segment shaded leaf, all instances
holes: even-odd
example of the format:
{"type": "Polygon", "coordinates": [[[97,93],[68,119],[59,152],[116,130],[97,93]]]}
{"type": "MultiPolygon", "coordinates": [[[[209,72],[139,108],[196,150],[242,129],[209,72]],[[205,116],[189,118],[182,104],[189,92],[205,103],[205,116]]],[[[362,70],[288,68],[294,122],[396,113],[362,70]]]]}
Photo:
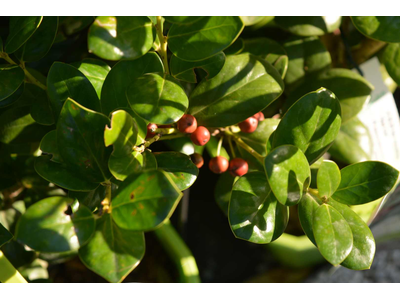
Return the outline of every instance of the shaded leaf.
{"type": "Polygon", "coordinates": [[[384,52],[383,58],[386,69],[392,79],[399,85],[400,85],[400,44],[389,44],[386,48],[384,52]]]}
{"type": "Polygon", "coordinates": [[[10,19],[9,34],[5,42],[4,49],[5,52],[10,54],[18,50],[34,33],[38,28],[42,21],[43,17],[41,16],[11,16],[10,19]]]}
{"type": "Polygon", "coordinates": [[[89,209],[82,205],[74,212],[70,215],[66,213],[73,200],[65,197],[51,197],[42,200],[30,206],[25,213],[21,217],[18,222],[15,236],[17,240],[27,245],[33,249],[42,252],[64,252],[78,249],[88,242],[95,230],[95,220],[89,209]]]}
{"type": "Polygon", "coordinates": [[[399,175],[399,171],[385,163],[377,161],[366,161],[347,166],[341,170],[341,181],[338,188],[331,198],[341,203],[349,205],[357,205],[367,203],[379,199],[388,193],[395,185],[399,175]]]}
{"type": "Polygon", "coordinates": [[[24,87],[24,83],[25,75],[23,70],[19,66],[13,65],[0,65],[0,108],[11,104],[18,100],[22,94],[24,87]]]}
{"type": "Polygon", "coordinates": [[[182,194],[173,182],[171,178],[163,171],[159,170],[155,170],[132,175],[126,179],[119,187],[117,196],[113,200],[111,204],[112,212],[112,216],[117,225],[121,228],[139,231],[145,231],[154,229],[164,221],[171,216],[182,196],[182,194]]]}
{"type": "Polygon", "coordinates": [[[341,22],[341,16],[292,16],[288,17],[284,16],[276,16],[274,20],[276,24],[293,34],[303,36],[324,35],[324,34],[332,32],[340,26],[341,22]]]}
{"type": "Polygon", "coordinates": [[[71,35],[83,30],[91,24],[92,24],[95,19],[95,17],[91,16],[68,16],[66,17],[60,17],[60,23],[63,27],[64,31],[67,35],[71,35]]]}
{"type": "Polygon", "coordinates": [[[232,125],[242,121],[262,110],[274,101],[282,94],[283,88],[283,83],[278,72],[267,62],[258,60],[255,56],[246,53],[233,56],[228,56],[224,66],[217,76],[207,81],[202,81],[195,89],[190,96],[190,102],[189,113],[195,116],[199,125],[210,127],[220,127],[232,125]]]}
{"type": "Polygon", "coordinates": [[[391,43],[400,43],[400,37],[398,33],[400,29],[400,16],[353,16],[351,18],[356,28],[362,33],[368,37],[378,40],[391,43]]]}
{"type": "Polygon", "coordinates": [[[298,206],[298,210],[299,220],[302,228],[304,232],[313,244],[316,245],[313,230],[313,219],[315,210],[322,204],[321,200],[318,197],[308,193],[303,195],[303,196],[298,206]]]}
{"type": "Polygon", "coordinates": [[[301,199],[305,191],[309,186],[311,178],[310,170],[307,159],[300,149],[291,145],[283,145],[271,151],[266,157],[264,163],[269,185],[278,201],[284,205],[291,206],[297,204],[301,199]]]}
{"type": "Polygon", "coordinates": [[[13,236],[0,222],[0,247],[1,247],[8,242],[13,238],[13,236]]]}
{"type": "Polygon", "coordinates": [[[284,231],[287,225],[289,217],[289,209],[278,202],[273,193],[264,174],[259,172],[253,172],[240,177],[233,187],[231,198],[229,205],[229,222],[235,237],[259,244],[264,244],[269,243],[278,238],[284,231]]]}
{"type": "Polygon", "coordinates": [[[239,179],[239,177],[234,177],[228,172],[224,172],[219,176],[215,186],[214,192],[214,196],[215,200],[222,211],[227,217],[228,215],[229,201],[230,201],[232,192],[233,185],[236,179],[239,179]]]}
{"type": "Polygon", "coordinates": [[[112,153],[109,159],[108,163],[108,167],[112,175],[117,179],[121,181],[125,180],[130,174],[137,173],[141,171],[144,164],[144,159],[141,153],[134,151],[131,154],[123,156],[117,156],[112,153]]]}
{"type": "Polygon", "coordinates": [[[341,175],[339,167],[337,166],[335,162],[328,160],[324,160],[319,169],[317,176],[317,180],[318,192],[321,197],[327,199],[336,191],[339,186],[341,179],[341,175]]]}
{"type": "Polygon", "coordinates": [[[79,249],[79,256],[82,262],[90,269],[110,282],[121,282],[131,271],[137,267],[144,255],[145,251],[145,242],[143,232],[138,232],[122,229],[117,226],[112,219],[110,214],[104,214],[101,218],[96,220],[96,230],[92,239],[84,246],[79,249]]]}
{"type": "Polygon", "coordinates": [[[203,17],[193,23],[187,24],[173,24],[168,32],[168,47],[174,55],[181,59],[191,61],[197,61],[206,59],[222,51],[231,45],[236,39],[244,28],[244,25],[240,17],[230,16],[212,16],[210,17],[203,17]]]}
{"type": "Polygon", "coordinates": [[[148,17],[142,16],[128,17],[130,16],[120,16],[116,17],[110,16],[100,16],[95,19],[94,23],[90,26],[88,36],[88,44],[89,52],[92,52],[101,58],[109,60],[119,60],[125,58],[137,58],[143,55],[151,49],[155,38],[155,30],[151,21],[148,17]]]}
{"type": "Polygon", "coordinates": [[[44,125],[50,125],[54,124],[54,117],[46,91],[37,86],[33,84],[25,83],[24,91],[21,97],[19,102],[22,101],[27,101],[30,105],[30,114],[33,119],[38,123],[44,125]]]}
{"type": "Polygon", "coordinates": [[[171,23],[182,24],[187,24],[194,23],[204,17],[201,16],[164,16],[165,20],[166,20],[171,23]]]}
{"type": "Polygon", "coordinates": [[[226,49],[225,48],[224,52],[226,55],[231,55],[238,54],[242,52],[245,46],[244,41],[242,38],[237,38],[234,43],[226,49]]]}

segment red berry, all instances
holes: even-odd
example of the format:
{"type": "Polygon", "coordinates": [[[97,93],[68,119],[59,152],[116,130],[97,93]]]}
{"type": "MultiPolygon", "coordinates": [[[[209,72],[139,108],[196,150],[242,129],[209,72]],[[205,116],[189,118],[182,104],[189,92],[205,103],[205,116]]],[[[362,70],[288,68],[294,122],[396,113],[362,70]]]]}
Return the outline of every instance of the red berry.
{"type": "Polygon", "coordinates": [[[194,116],[185,114],[182,117],[178,122],[178,128],[180,132],[185,133],[193,133],[197,128],[197,121],[195,117],[194,116]]]}
{"type": "Polygon", "coordinates": [[[191,155],[191,159],[194,164],[195,164],[197,168],[201,168],[202,167],[204,163],[204,159],[203,158],[200,154],[196,153],[195,153],[191,155]]]}
{"type": "Polygon", "coordinates": [[[154,137],[156,133],[156,131],[158,127],[157,125],[153,123],[149,123],[147,126],[147,132],[146,139],[154,137]]]}
{"type": "Polygon", "coordinates": [[[223,173],[228,170],[229,164],[228,160],[224,157],[220,156],[216,156],[209,161],[209,166],[210,170],[214,173],[219,174],[223,173]]]}
{"type": "Polygon", "coordinates": [[[253,117],[257,119],[259,121],[261,121],[265,119],[265,117],[263,113],[261,112],[257,112],[259,113],[256,113],[253,117]]]}
{"type": "Polygon", "coordinates": [[[234,176],[241,176],[245,175],[248,171],[248,164],[244,159],[240,158],[235,158],[231,160],[229,164],[229,170],[231,175],[234,176]]]}
{"type": "Polygon", "coordinates": [[[257,128],[258,124],[258,120],[254,117],[249,117],[249,118],[242,122],[238,124],[242,132],[249,133],[250,133],[254,132],[257,128]]]}
{"type": "Polygon", "coordinates": [[[203,127],[204,126],[199,126],[191,135],[191,139],[193,143],[199,146],[202,146],[206,144],[210,139],[210,133],[207,128],[203,127]]]}

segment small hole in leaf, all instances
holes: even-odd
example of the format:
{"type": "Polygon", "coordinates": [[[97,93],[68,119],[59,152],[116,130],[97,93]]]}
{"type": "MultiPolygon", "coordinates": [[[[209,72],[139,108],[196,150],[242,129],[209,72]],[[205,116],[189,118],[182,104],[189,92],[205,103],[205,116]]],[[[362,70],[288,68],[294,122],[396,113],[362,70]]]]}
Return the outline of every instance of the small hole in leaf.
{"type": "Polygon", "coordinates": [[[72,215],[73,213],[71,206],[69,205],[67,209],[68,210],[66,210],[63,212],[67,215],[72,215]]]}

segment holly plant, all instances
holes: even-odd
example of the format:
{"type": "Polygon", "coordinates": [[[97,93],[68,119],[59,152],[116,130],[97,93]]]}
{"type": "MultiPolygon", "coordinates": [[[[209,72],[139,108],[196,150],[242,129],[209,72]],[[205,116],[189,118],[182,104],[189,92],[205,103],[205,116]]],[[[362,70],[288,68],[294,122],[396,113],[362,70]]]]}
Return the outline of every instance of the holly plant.
{"type": "MultiPolygon", "coordinates": [[[[65,261],[77,255],[85,266],[111,282],[120,282],[138,265],[145,255],[145,232],[154,231],[162,245],[178,258],[177,245],[192,255],[169,222],[186,189],[191,187],[207,166],[213,173],[221,174],[216,185],[215,196],[217,203],[225,213],[234,237],[256,244],[268,244],[279,238],[286,230],[289,220],[289,210],[297,214],[304,232],[329,263],[355,270],[370,269],[375,253],[374,238],[368,226],[353,208],[385,197],[396,184],[399,172],[386,163],[368,160],[371,152],[359,142],[369,133],[356,115],[368,101],[373,87],[362,75],[349,69],[383,49],[381,57],[394,80],[399,82],[399,17],[239,17],[235,16],[171,17],[46,17],[1,17],[0,46],[0,229],[1,259],[8,258],[18,270],[30,280],[27,270],[38,259],[50,262],[65,261]],[[356,45],[372,42],[376,53],[358,54],[356,45]],[[338,38],[346,47],[336,47],[338,38]]],[[[2,281],[8,268],[0,269],[2,281]]],[[[188,272],[182,267],[183,277],[188,272]]]]}

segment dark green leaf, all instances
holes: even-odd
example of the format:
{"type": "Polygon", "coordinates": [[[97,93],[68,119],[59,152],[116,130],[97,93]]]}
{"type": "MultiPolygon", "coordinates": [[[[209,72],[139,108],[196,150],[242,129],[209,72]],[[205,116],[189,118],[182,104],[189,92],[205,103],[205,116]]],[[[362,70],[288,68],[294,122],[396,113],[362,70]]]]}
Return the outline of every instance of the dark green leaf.
{"type": "Polygon", "coordinates": [[[369,130],[357,117],[355,117],[342,125],[336,139],[328,151],[335,159],[347,164],[351,164],[363,161],[369,160],[373,152],[373,145],[369,130]]]}
{"type": "Polygon", "coordinates": [[[30,62],[39,60],[45,56],[48,52],[52,46],[56,36],[58,28],[58,17],[54,16],[45,16],[42,21],[39,27],[24,45],[24,46],[20,48],[16,55],[19,59],[26,62],[30,62]]]}
{"type": "Polygon", "coordinates": [[[231,55],[238,54],[242,52],[245,46],[244,41],[242,38],[238,38],[233,44],[223,51],[227,55],[231,55]]]}
{"type": "Polygon", "coordinates": [[[239,132],[234,135],[239,137],[247,144],[255,150],[262,156],[266,156],[267,152],[266,150],[267,142],[270,136],[276,129],[280,121],[279,119],[266,119],[259,122],[257,129],[252,133],[247,133],[239,132]]]}
{"type": "MultiPolygon", "coordinates": [[[[293,37],[284,43],[284,49],[285,49],[289,59],[288,68],[285,78],[285,84],[297,86],[306,75],[314,73],[330,67],[331,63],[331,57],[329,52],[317,37],[299,38],[301,37],[293,37]]],[[[316,89],[322,86],[318,86],[316,89]]]]}
{"type": "Polygon", "coordinates": [[[283,145],[271,151],[265,159],[264,163],[267,176],[270,187],[278,201],[284,205],[291,206],[297,204],[301,199],[305,190],[308,188],[311,178],[310,170],[307,159],[301,150],[294,146],[290,145],[283,145]]]}
{"type": "Polygon", "coordinates": [[[289,217],[289,208],[279,203],[273,193],[264,174],[260,172],[253,172],[240,177],[233,187],[231,198],[229,205],[229,222],[235,237],[259,244],[264,244],[269,243],[278,238],[284,231],[287,225],[289,217]]]}
{"type": "Polygon", "coordinates": [[[102,87],[106,77],[111,69],[110,66],[101,60],[97,59],[87,58],[80,62],[72,64],[74,66],[86,76],[93,86],[99,98],[100,98],[101,94],[102,87]]]}
{"type": "Polygon", "coordinates": [[[152,22],[148,17],[142,16],[128,17],[130,16],[120,16],[116,17],[110,16],[101,16],[96,18],[96,19],[89,29],[88,38],[88,45],[89,51],[104,59],[111,60],[119,60],[125,58],[137,58],[149,51],[153,44],[156,34],[152,22]]]}
{"type": "Polygon", "coordinates": [[[101,114],[86,108],[69,98],[65,103],[61,112],[57,125],[57,143],[60,154],[64,162],[69,165],[71,169],[85,177],[90,181],[100,183],[108,180],[111,176],[108,167],[108,159],[112,149],[104,146],[104,129],[110,122],[108,118],[101,114]]]}
{"type": "Polygon", "coordinates": [[[198,16],[164,16],[164,17],[168,22],[176,24],[188,24],[193,23],[204,17],[198,16]]]}
{"type": "Polygon", "coordinates": [[[102,109],[104,114],[109,115],[114,110],[120,108],[127,108],[129,105],[126,96],[126,89],[130,83],[137,78],[147,73],[164,72],[164,68],[160,57],[155,53],[151,52],[135,60],[123,60],[117,63],[111,70],[107,76],[102,89],[101,98],[102,109]]]}
{"type": "Polygon", "coordinates": [[[313,219],[315,210],[322,204],[321,200],[316,196],[307,193],[303,195],[303,196],[298,206],[299,221],[303,230],[312,243],[316,246],[313,230],[313,219]]]}
{"type": "Polygon", "coordinates": [[[90,82],[79,70],[72,66],[61,62],[55,62],[51,67],[47,79],[48,94],[50,99],[50,103],[56,120],[57,120],[65,101],[69,97],[85,107],[100,112],[101,110],[100,102],[94,88],[90,82]]]}
{"type": "Polygon", "coordinates": [[[144,231],[151,230],[155,228],[171,216],[182,196],[182,194],[173,182],[169,175],[163,171],[159,170],[155,170],[138,174],[134,174],[127,178],[119,187],[117,196],[112,200],[112,216],[117,225],[122,228],[139,231],[144,231]]]}
{"type": "Polygon", "coordinates": [[[336,266],[343,262],[350,253],[353,246],[353,235],[350,227],[343,217],[336,209],[331,206],[326,204],[323,204],[314,211],[313,222],[312,226],[314,235],[318,248],[325,259],[329,261],[332,265],[336,266]]]}
{"type": "Polygon", "coordinates": [[[384,54],[384,63],[387,71],[392,79],[399,85],[400,85],[400,44],[389,44],[386,48],[384,54]]]}
{"type": "Polygon", "coordinates": [[[50,125],[54,124],[54,119],[53,114],[48,97],[46,91],[36,85],[27,83],[25,85],[24,91],[19,101],[19,102],[23,101],[27,101],[30,105],[31,109],[30,108],[30,113],[33,119],[38,123],[44,125],[50,125]]]}
{"type": "MultiPolygon", "coordinates": [[[[92,211],[96,211],[100,206],[101,202],[105,199],[106,195],[106,186],[100,185],[95,189],[87,192],[68,191],[68,197],[74,199],[78,199],[79,203],[84,205],[90,209],[92,211]]],[[[117,185],[113,185],[114,188],[117,185]]],[[[113,190],[112,193],[113,195],[113,190]]]]}
{"type": "Polygon", "coordinates": [[[21,95],[23,91],[24,82],[25,76],[24,72],[19,66],[13,65],[0,65],[0,108],[11,104],[18,100],[21,95]]]}
{"type": "Polygon", "coordinates": [[[14,16],[10,18],[10,25],[9,34],[5,43],[4,50],[5,52],[10,54],[18,50],[34,33],[37,29],[41,23],[43,18],[42,16],[14,16]]]}
{"type": "Polygon", "coordinates": [[[303,95],[319,88],[324,87],[332,91],[340,101],[342,113],[342,123],[346,122],[358,114],[361,110],[366,102],[370,99],[370,95],[374,87],[365,79],[360,75],[348,69],[330,69],[330,70],[309,76],[305,80],[302,85],[292,91],[286,101],[286,108],[303,95]]]}
{"type": "Polygon", "coordinates": [[[278,16],[274,18],[276,24],[287,30],[291,33],[296,35],[305,36],[323,35],[332,32],[336,29],[338,29],[341,23],[341,16],[293,16],[287,17],[282,16],[278,16]]]}
{"type": "Polygon", "coordinates": [[[356,213],[347,206],[339,203],[331,199],[328,203],[337,210],[343,217],[347,222],[352,230],[353,240],[353,245],[352,250],[347,258],[343,262],[341,265],[347,268],[355,270],[360,270],[369,269],[372,263],[374,257],[375,251],[375,241],[373,235],[371,231],[367,225],[356,213]]]}
{"type": "Polygon", "coordinates": [[[66,17],[60,17],[60,24],[64,27],[64,31],[67,35],[71,35],[76,33],[82,30],[90,25],[95,19],[95,17],[91,16],[68,16],[66,17]]]}
{"type": "Polygon", "coordinates": [[[168,33],[168,44],[169,48],[174,55],[181,59],[191,61],[197,61],[206,59],[222,51],[231,45],[236,39],[244,28],[244,25],[240,17],[232,16],[213,16],[209,17],[203,17],[193,23],[187,24],[173,24],[168,33]]]}
{"type": "Polygon", "coordinates": [[[194,62],[184,61],[173,55],[170,61],[170,67],[171,75],[177,79],[188,82],[195,83],[197,82],[196,75],[194,71],[197,67],[203,70],[207,73],[206,80],[208,80],[214,77],[219,73],[223,66],[225,62],[225,53],[221,52],[207,59],[199,61],[194,62]]]}
{"type": "Polygon", "coordinates": [[[341,123],[341,108],[338,100],[332,92],[324,88],[318,90],[307,94],[298,100],[286,113],[283,117],[274,133],[272,144],[272,148],[282,145],[290,144],[298,147],[306,156],[310,164],[318,160],[329,148],[335,139],[339,131],[341,123]]]}
{"type": "Polygon", "coordinates": [[[13,236],[0,222],[0,247],[1,247],[8,242],[13,238],[13,236]]]}
{"type": "Polygon", "coordinates": [[[40,149],[43,153],[47,154],[51,154],[52,156],[51,160],[55,162],[57,162],[62,163],[63,161],[61,157],[58,149],[57,140],[57,130],[53,130],[49,132],[42,138],[40,145],[40,149]]]}
{"type": "Polygon", "coordinates": [[[163,170],[167,172],[176,185],[180,190],[184,190],[190,187],[195,181],[199,173],[199,169],[194,164],[189,156],[178,152],[162,152],[158,153],[153,153],[157,161],[158,168],[163,170]]]}
{"type": "Polygon", "coordinates": [[[133,151],[131,154],[123,156],[117,156],[113,153],[110,157],[108,163],[108,167],[112,175],[117,179],[121,181],[125,180],[130,174],[137,173],[141,171],[144,166],[144,158],[140,152],[133,151]]]}
{"type": "Polygon", "coordinates": [[[242,52],[248,52],[258,57],[267,61],[276,68],[283,78],[285,77],[288,66],[288,62],[289,60],[285,50],[281,45],[273,40],[266,38],[255,38],[253,39],[245,40],[245,46],[242,52]]]}
{"type": "Polygon", "coordinates": [[[27,245],[33,249],[42,252],[64,252],[78,249],[88,242],[95,230],[95,220],[89,209],[82,205],[79,205],[79,209],[71,214],[67,214],[68,209],[74,200],[64,197],[51,197],[42,200],[30,206],[26,212],[21,217],[18,222],[15,236],[17,240],[27,245]]]}
{"type": "Polygon", "coordinates": [[[96,230],[92,239],[83,247],[79,248],[79,256],[82,262],[90,269],[110,282],[121,282],[131,271],[137,267],[144,255],[145,251],[145,241],[143,232],[138,232],[122,229],[117,226],[112,219],[110,214],[104,214],[101,218],[96,220],[96,230]]]}
{"type": "Polygon", "coordinates": [[[353,23],[358,30],[365,35],[371,38],[382,41],[392,43],[396,43],[400,42],[400,37],[398,33],[400,29],[400,16],[355,16],[351,18],[353,23]]]}
{"type": "Polygon", "coordinates": [[[228,172],[226,172],[221,174],[218,178],[214,191],[214,197],[218,205],[225,215],[228,216],[229,200],[230,202],[232,192],[232,188],[234,183],[236,179],[239,179],[239,177],[234,177],[228,172]]]}
{"type": "Polygon", "coordinates": [[[199,125],[210,127],[219,127],[233,125],[244,120],[265,108],[281,95],[283,90],[283,83],[278,72],[267,62],[258,60],[255,56],[246,53],[233,56],[228,56],[224,66],[217,76],[208,81],[204,81],[199,84],[192,93],[190,97],[190,104],[189,113],[195,116],[199,125]]]}
{"type": "Polygon", "coordinates": [[[399,175],[399,171],[385,163],[377,161],[366,161],[347,166],[341,170],[341,181],[339,186],[335,193],[333,194],[332,199],[344,204],[351,205],[357,205],[370,202],[380,198],[387,194],[395,185],[399,175]]]}
{"type": "Polygon", "coordinates": [[[341,179],[341,175],[339,167],[337,166],[335,162],[328,160],[324,160],[319,169],[317,176],[317,180],[318,192],[321,198],[327,199],[336,191],[339,186],[341,179]]]}
{"type": "Polygon", "coordinates": [[[128,101],[132,109],[142,118],[152,123],[159,124],[170,124],[179,120],[187,110],[188,104],[188,99],[180,83],[170,75],[159,73],[153,73],[144,75],[136,79],[128,88],[126,92],[128,101]]]}

